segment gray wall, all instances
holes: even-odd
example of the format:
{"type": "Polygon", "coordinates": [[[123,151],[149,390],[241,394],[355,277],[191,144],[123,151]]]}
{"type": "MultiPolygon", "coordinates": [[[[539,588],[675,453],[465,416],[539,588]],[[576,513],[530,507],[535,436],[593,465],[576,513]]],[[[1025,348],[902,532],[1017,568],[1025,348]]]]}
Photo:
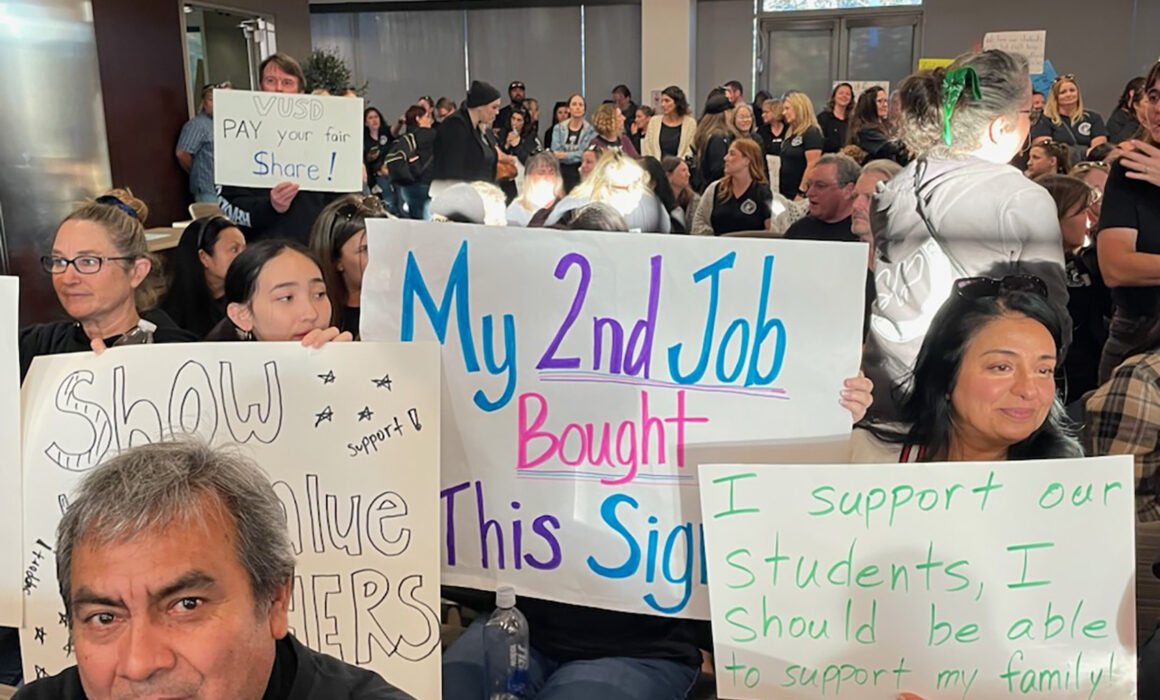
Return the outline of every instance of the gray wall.
{"type": "Polygon", "coordinates": [[[238,25],[243,18],[238,15],[222,13],[207,9],[203,14],[202,33],[207,73],[205,83],[231,82],[236,89],[250,89],[250,80],[248,50],[244,34],[238,25]]]}
{"type": "MultiPolygon", "coordinates": [[[[744,85],[746,97],[751,98],[753,94],[752,77],[752,36],[753,0],[701,0],[697,5],[696,32],[696,51],[695,86],[690,86],[694,93],[687,96],[697,115],[701,113],[707,92],[715,86],[719,86],[730,80],[738,80],[744,85]]],[[[665,86],[655,86],[649,89],[659,89],[665,86]]]]}

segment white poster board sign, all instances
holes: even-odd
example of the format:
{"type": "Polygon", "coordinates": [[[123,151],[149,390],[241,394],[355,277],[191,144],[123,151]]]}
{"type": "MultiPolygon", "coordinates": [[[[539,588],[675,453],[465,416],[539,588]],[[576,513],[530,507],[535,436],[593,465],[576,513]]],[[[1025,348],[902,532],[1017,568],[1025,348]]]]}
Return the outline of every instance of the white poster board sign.
{"type": "Polygon", "coordinates": [[[843,378],[856,374],[860,356],[866,249],[863,244],[515,229],[396,220],[368,220],[369,264],[365,272],[360,330],[365,340],[441,340],[444,375],[442,473],[445,584],[492,590],[497,583],[513,584],[521,595],[623,611],[708,618],[695,467],[708,450],[720,459],[721,448],[791,438],[803,440],[848,434],[851,417],[838,403],[843,378]]]}
{"type": "Polygon", "coordinates": [[[0,538],[0,566],[5,573],[4,584],[0,589],[0,626],[19,627],[22,623],[24,590],[29,586],[28,576],[35,576],[35,572],[29,573],[23,560],[22,545],[20,487],[20,408],[19,391],[20,381],[18,345],[18,307],[19,277],[0,275],[0,414],[3,418],[0,422],[0,471],[5,487],[0,490],[0,511],[10,515],[5,537],[0,538]]]}
{"type": "Polygon", "coordinates": [[[833,83],[832,89],[836,88],[839,84],[846,83],[850,85],[853,89],[853,97],[854,101],[851,106],[852,109],[858,98],[865,90],[876,86],[881,88],[889,94],[890,90],[890,81],[842,80],[838,80],[833,83]]]}
{"type": "Polygon", "coordinates": [[[216,184],[271,188],[282,182],[295,182],[304,190],[350,193],[362,191],[363,99],[355,98],[218,89],[214,93],[214,175],[216,184]]]}
{"type": "Polygon", "coordinates": [[[37,357],[23,386],[26,560],[42,563],[26,603],[26,625],[21,634],[26,680],[50,675],[75,662],[53,565],[55,527],[79,478],[121,450],[167,435],[197,434],[217,444],[237,444],[267,472],[285,508],[297,566],[289,623],[297,638],[311,648],[373,670],[421,700],[440,698],[440,590],[438,552],[438,357],[434,346],[336,342],[314,352],[292,342],[152,345],[114,348],[97,357],[90,353],[37,357]]]}
{"type": "Polygon", "coordinates": [[[1041,697],[1094,700],[1136,697],[1134,498],[1133,462],[1129,455],[1081,460],[816,466],[702,465],[699,474],[708,558],[718,697],[794,700],[838,697],[854,700],[884,700],[909,690],[929,700],[1041,697]]]}
{"type": "Polygon", "coordinates": [[[983,46],[984,50],[998,49],[1011,53],[1025,56],[1029,63],[1030,74],[1043,73],[1044,65],[1046,34],[1046,30],[1022,31],[989,32],[984,35],[983,46]]]}

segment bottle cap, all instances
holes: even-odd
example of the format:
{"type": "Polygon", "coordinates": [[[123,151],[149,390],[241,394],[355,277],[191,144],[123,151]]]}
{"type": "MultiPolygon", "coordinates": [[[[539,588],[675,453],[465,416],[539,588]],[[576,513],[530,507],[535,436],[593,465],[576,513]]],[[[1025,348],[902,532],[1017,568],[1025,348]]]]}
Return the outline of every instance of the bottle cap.
{"type": "Polygon", "coordinates": [[[156,332],[157,328],[156,324],[144,319],[140,319],[137,325],[140,330],[147,333],[151,333],[156,332]]]}
{"type": "Polygon", "coordinates": [[[499,608],[511,608],[515,606],[516,597],[513,586],[499,586],[496,591],[496,603],[499,608]]]}

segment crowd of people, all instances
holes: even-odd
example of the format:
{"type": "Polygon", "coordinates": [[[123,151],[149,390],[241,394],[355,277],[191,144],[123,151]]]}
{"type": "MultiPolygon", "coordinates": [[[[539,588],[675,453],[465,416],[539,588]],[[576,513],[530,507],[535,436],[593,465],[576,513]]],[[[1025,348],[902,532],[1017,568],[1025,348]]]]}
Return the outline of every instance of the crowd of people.
{"type": "MultiPolygon", "coordinates": [[[[35,356],[143,342],[296,341],[308,346],[357,339],[367,220],[392,216],[515,227],[702,235],[754,234],[800,240],[871,244],[866,270],[864,374],[847,380],[839,398],[857,424],[850,442],[850,462],[1018,460],[1129,453],[1136,457],[1138,519],[1160,521],[1160,183],[1160,63],[1130,83],[1108,121],[1084,106],[1076,76],[1060,75],[1046,96],[1032,91],[1025,58],[992,50],[962,55],[946,68],[916,72],[901,82],[892,100],[884,88],[837,85],[820,115],[801,91],[748,103],[736,80],[709,91],[699,120],[678,85],[662,90],[658,112],[637,103],[622,84],[593,113],[580,93],[556,103],[546,125],[522,81],[510,82],[506,107],[494,86],[475,80],[461,104],[423,97],[392,125],[372,106],[365,111],[366,192],[338,195],[307,192],[288,182],[269,189],[206,186],[196,123],[182,134],[177,157],[190,167],[193,198],[216,194],[221,212],[195,221],[184,231],[167,280],[144,242],[147,207],[124,187],[80,207],[61,223],[43,262],[69,320],[31,326],[19,334],[22,377],[35,356]]],[[[701,623],[520,599],[532,626],[531,696],[539,698],[603,697],[665,700],[686,698],[712,642],[701,623]]],[[[256,700],[294,658],[320,676],[356,677],[285,639],[285,598],[293,557],[266,589],[245,594],[269,599],[255,644],[255,665],[228,669],[256,700]]],[[[219,456],[188,446],[155,446],[117,458],[91,473],[61,524],[61,533],[83,544],[89,528],[118,526],[100,513],[111,506],[103,484],[149,473],[150,460],[217,464],[219,456]]],[[[482,626],[477,622],[444,653],[443,697],[454,700],[483,699],[482,626]]],[[[150,528],[173,517],[164,508],[219,507],[226,497],[218,484],[184,480],[191,492],[179,502],[134,504],[138,538],[162,537],[150,528]]],[[[102,697],[83,668],[29,686],[20,697],[102,697]]],[[[261,64],[262,90],[304,92],[306,82],[296,60],[278,53],[261,64]]],[[[1141,651],[1140,697],[1160,693],[1160,654],[1155,637],[1141,651]]],[[[264,509],[277,502],[265,483],[237,487],[264,509]]],[[[261,481],[246,464],[221,464],[234,480],[261,481]]],[[[378,680],[359,698],[403,697],[378,680]]],[[[75,619],[67,578],[61,592],[75,619]]],[[[83,667],[85,636],[77,635],[77,651],[83,667]]],[[[278,697],[339,697],[322,692],[278,697]]],[[[205,555],[205,547],[189,546],[189,557],[205,555]]],[[[202,110],[212,119],[212,90],[202,110]]]]}

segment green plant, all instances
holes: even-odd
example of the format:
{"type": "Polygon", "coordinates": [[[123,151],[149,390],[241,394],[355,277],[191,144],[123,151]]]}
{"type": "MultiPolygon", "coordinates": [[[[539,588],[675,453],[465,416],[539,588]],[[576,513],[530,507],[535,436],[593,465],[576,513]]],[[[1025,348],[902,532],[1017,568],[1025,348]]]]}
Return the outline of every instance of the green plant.
{"type": "MultiPolygon", "coordinates": [[[[307,92],[312,92],[319,89],[325,89],[332,95],[342,95],[345,88],[354,84],[351,71],[341,56],[334,49],[314,49],[304,68],[307,85],[307,92]]],[[[364,81],[363,85],[355,85],[356,92],[361,96],[365,95],[368,84],[364,81]]]]}

